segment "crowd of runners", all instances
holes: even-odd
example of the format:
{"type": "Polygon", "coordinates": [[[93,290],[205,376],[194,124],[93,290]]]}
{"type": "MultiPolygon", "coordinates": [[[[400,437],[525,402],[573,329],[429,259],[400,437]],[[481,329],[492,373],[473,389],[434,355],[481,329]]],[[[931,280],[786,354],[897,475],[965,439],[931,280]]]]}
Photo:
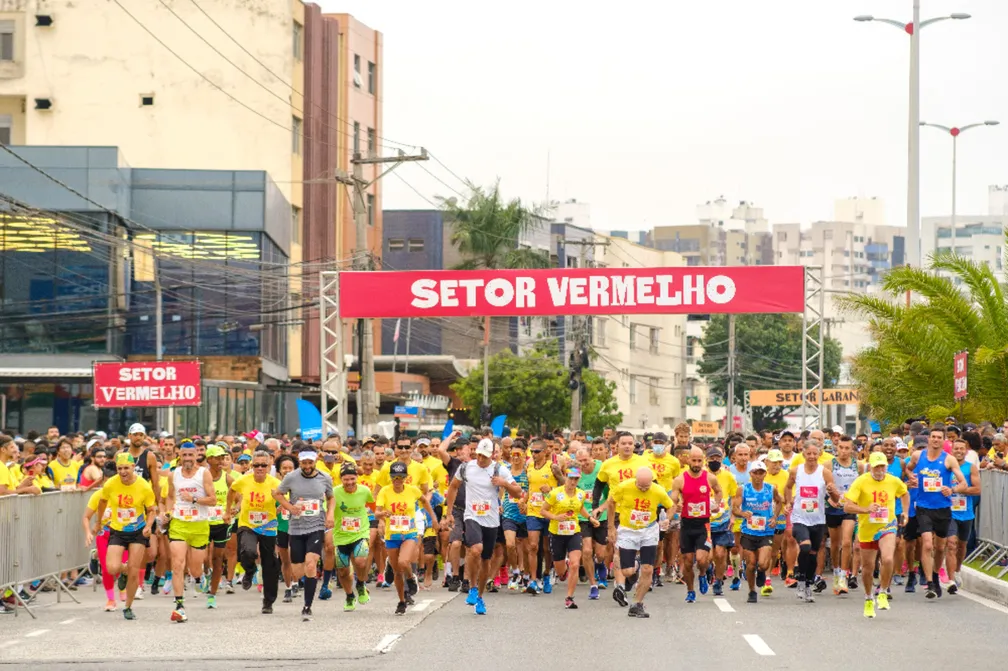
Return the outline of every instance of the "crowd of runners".
{"type": "MultiPolygon", "coordinates": [[[[159,594],[174,600],[171,621],[187,622],[186,608],[198,594],[203,608],[216,609],[218,593],[256,589],[262,594],[262,614],[272,614],[276,600],[300,602],[302,620],[312,620],[314,603],[341,589],[344,612],[368,604],[371,590],[395,590],[397,615],[405,613],[419,590],[444,589],[463,592],[476,614],[487,614],[487,594],[508,591],[536,597],[562,591],[564,608],[577,609],[579,599],[598,600],[604,591],[633,618],[650,617],[644,605],[648,591],[679,583],[686,603],[744,588],[750,605],[782,591],[810,604],[830,588],[835,598],[850,598],[861,589],[865,618],[892,607],[894,585],[932,600],[958,591],[960,568],[972,535],[982,467],[1005,469],[1003,436],[990,428],[917,422],[907,423],[888,434],[845,436],[839,430],[730,435],[723,441],[701,444],[691,439],[689,424],[676,425],[671,441],[661,432],[640,437],[606,428],[602,436],[550,434],[495,438],[489,430],[442,439],[427,435],[315,441],[267,437],[257,431],[213,440],[149,435],[144,425],[134,424],[123,440],[96,433],[86,436],[35,438],[31,446],[0,434],[0,495],[74,489],[92,491],[82,523],[88,545],[94,547],[108,610],[135,620],[134,600],[159,594]]],[[[23,585],[19,596],[30,600],[33,585],[23,585]]]]}

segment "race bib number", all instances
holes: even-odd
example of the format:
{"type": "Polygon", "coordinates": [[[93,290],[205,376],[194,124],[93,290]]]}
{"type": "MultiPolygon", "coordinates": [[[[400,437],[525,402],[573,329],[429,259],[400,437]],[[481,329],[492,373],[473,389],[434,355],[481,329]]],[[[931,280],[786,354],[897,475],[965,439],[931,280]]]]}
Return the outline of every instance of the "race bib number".
{"type": "Polygon", "coordinates": [[[403,515],[392,515],[389,519],[388,523],[390,532],[393,533],[408,533],[411,527],[411,517],[403,515]]]}
{"type": "Polygon", "coordinates": [[[748,521],[747,525],[751,530],[756,531],[765,531],[767,526],[767,518],[760,516],[753,516],[748,521]]]}
{"type": "Polygon", "coordinates": [[[281,508],[279,511],[280,518],[284,521],[289,521],[291,517],[291,513],[286,510],[281,508]]]}
{"type": "Polygon", "coordinates": [[[925,477],[922,479],[923,491],[927,493],[939,492],[942,487],[942,482],[940,477],[925,477]]]}
{"type": "Polygon", "coordinates": [[[105,508],[101,522],[102,526],[107,526],[111,520],[112,516],[111,511],[108,507],[105,508]]]}
{"type": "Polygon", "coordinates": [[[127,525],[134,523],[137,519],[137,512],[135,508],[117,508],[117,519],[120,524],[127,525]]]}
{"type": "Polygon", "coordinates": [[[269,519],[267,513],[262,511],[249,511],[248,516],[250,525],[258,527],[266,524],[269,519]]]}
{"type": "Polygon", "coordinates": [[[177,503],[173,510],[173,517],[182,521],[189,522],[199,519],[199,511],[196,506],[188,505],[178,505],[177,503]]]}
{"type": "Polygon", "coordinates": [[[310,517],[319,516],[321,509],[321,501],[317,499],[299,499],[298,504],[301,509],[301,514],[306,517],[310,517]]]}
{"type": "Polygon", "coordinates": [[[967,509],[967,497],[960,495],[953,495],[951,498],[951,510],[955,512],[965,512],[967,509]]]}
{"type": "Polygon", "coordinates": [[[819,508],[819,488],[816,486],[805,486],[800,487],[799,494],[802,500],[800,504],[800,510],[806,513],[816,513],[819,508]]]}
{"type": "Polygon", "coordinates": [[[358,533],[361,529],[361,519],[356,517],[344,517],[341,521],[341,531],[348,533],[358,533]]]}
{"type": "Polygon", "coordinates": [[[651,511],[644,511],[632,510],[630,513],[630,522],[632,526],[640,527],[647,526],[651,521],[651,511]]]}
{"type": "Polygon", "coordinates": [[[687,505],[687,516],[695,518],[700,518],[709,516],[707,512],[708,508],[706,500],[701,502],[692,502],[687,505]]]}
{"type": "Polygon", "coordinates": [[[221,506],[213,506],[208,509],[208,517],[209,521],[214,522],[219,522],[223,521],[224,517],[224,508],[221,506]]]}
{"type": "Polygon", "coordinates": [[[560,520],[558,523],[558,535],[574,535],[578,530],[578,523],[574,520],[560,520]]]}
{"type": "Polygon", "coordinates": [[[483,500],[485,501],[475,501],[470,504],[470,509],[475,516],[480,517],[488,515],[491,509],[491,502],[483,500]]]}
{"type": "Polygon", "coordinates": [[[869,512],[869,522],[873,524],[886,524],[889,520],[889,511],[888,507],[883,507],[878,510],[869,512]]]}
{"type": "Polygon", "coordinates": [[[541,506],[544,501],[544,495],[540,492],[531,492],[528,500],[528,504],[532,506],[541,506]]]}
{"type": "Polygon", "coordinates": [[[60,488],[62,490],[61,491],[65,492],[76,491],[76,485],[74,484],[62,484],[60,488]]]}

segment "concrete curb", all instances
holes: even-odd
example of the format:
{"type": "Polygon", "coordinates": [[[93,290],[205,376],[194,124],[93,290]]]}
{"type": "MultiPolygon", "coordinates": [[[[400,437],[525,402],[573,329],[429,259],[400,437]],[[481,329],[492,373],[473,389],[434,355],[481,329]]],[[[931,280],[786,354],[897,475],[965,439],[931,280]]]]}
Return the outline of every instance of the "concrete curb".
{"type": "Polygon", "coordinates": [[[961,571],[964,589],[974,594],[981,596],[1004,606],[1008,606],[1008,581],[1000,580],[968,567],[963,567],[961,571]]]}

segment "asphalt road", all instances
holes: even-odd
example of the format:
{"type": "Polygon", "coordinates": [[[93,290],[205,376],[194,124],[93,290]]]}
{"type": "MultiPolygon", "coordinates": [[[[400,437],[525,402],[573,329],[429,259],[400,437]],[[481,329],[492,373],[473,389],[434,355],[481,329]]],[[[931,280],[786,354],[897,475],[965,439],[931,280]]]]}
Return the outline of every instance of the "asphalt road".
{"type": "Polygon", "coordinates": [[[183,663],[214,671],[228,669],[340,668],[355,669],[465,668],[470,671],[497,671],[506,657],[510,666],[536,669],[555,660],[566,664],[645,669],[687,665],[707,668],[724,663],[771,669],[833,670],[861,662],[892,670],[934,668],[940,659],[954,659],[957,667],[979,670],[1003,668],[1003,638],[999,634],[1008,624],[1008,609],[971,595],[946,596],[934,601],[896,591],[892,609],[869,621],[862,617],[862,597],[821,594],[813,605],[796,601],[793,591],[779,586],[776,593],[754,605],[745,603],[745,592],[727,592],[722,599],[699,595],[697,604],[685,604],[681,585],[653,590],[646,599],[650,620],[630,619],[603,590],[600,601],[588,601],[586,588],[578,588],[578,611],[565,611],[561,592],[535,597],[504,592],[487,596],[488,616],[476,616],[461,596],[438,589],[417,594],[417,605],[405,617],[394,617],[395,597],[388,592],[376,592],[370,604],[344,614],[338,591],[330,602],[315,602],[313,623],[300,622],[300,604],[276,604],[273,616],[261,616],[259,596],[254,592],[218,596],[219,609],[208,612],[201,596],[187,595],[188,624],[170,624],[171,597],[149,597],[133,605],[139,620],[124,622],[121,612],[103,613],[104,596],[86,587],[76,593],[82,604],[56,603],[50,594],[36,611],[38,618],[7,615],[0,617],[0,667],[91,670],[136,659],[143,671],[178,668],[183,663]],[[955,643],[936,641],[961,631],[955,643]]]}

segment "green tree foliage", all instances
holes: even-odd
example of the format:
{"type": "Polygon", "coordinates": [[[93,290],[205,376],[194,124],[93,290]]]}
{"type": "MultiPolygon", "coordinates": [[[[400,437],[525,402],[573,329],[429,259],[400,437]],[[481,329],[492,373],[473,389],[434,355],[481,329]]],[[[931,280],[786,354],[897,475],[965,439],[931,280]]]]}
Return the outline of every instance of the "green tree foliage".
{"type": "MultiPolygon", "coordinates": [[[[736,316],[735,324],[736,342],[736,364],[735,401],[737,409],[744,407],[745,391],[767,389],[801,389],[802,373],[802,318],[797,314],[750,314],[736,316]]],[[[704,353],[698,363],[699,371],[710,386],[712,394],[727,398],[728,315],[712,315],[700,343],[704,353]]],[[[825,387],[832,387],[839,376],[842,350],[838,341],[828,337],[825,342],[824,363],[825,387]]],[[[773,406],[767,407],[757,406],[753,408],[753,422],[756,429],[773,429],[782,425],[783,417],[792,408],[773,406]]],[[[818,337],[818,331],[813,331],[813,337],[818,337]]]]}
{"type": "MultiPolygon", "coordinates": [[[[534,431],[568,426],[570,421],[571,392],[568,386],[568,371],[560,364],[556,342],[546,342],[520,356],[506,350],[490,357],[489,374],[489,398],[494,414],[507,414],[509,426],[534,431]]],[[[583,425],[587,433],[601,433],[602,426],[619,424],[622,419],[613,395],[616,386],[592,370],[584,370],[583,375],[586,387],[583,405],[583,425]]],[[[452,386],[463,405],[478,408],[482,401],[483,368],[478,366],[452,386]]]]}
{"type": "Polygon", "coordinates": [[[852,295],[842,299],[844,309],[867,320],[875,344],[859,353],[852,362],[852,374],[860,387],[862,407],[878,420],[896,423],[922,414],[936,421],[953,414],[960,421],[1000,421],[1008,416],[1008,311],[1003,288],[989,266],[949,253],[932,255],[926,268],[900,267],[891,270],[883,280],[883,295],[852,295]],[[969,351],[968,394],[960,409],[953,397],[953,356],[959,351],[969,351]],[[907,290],[915,297],[910,306],[905,305],[907,290]]]}

